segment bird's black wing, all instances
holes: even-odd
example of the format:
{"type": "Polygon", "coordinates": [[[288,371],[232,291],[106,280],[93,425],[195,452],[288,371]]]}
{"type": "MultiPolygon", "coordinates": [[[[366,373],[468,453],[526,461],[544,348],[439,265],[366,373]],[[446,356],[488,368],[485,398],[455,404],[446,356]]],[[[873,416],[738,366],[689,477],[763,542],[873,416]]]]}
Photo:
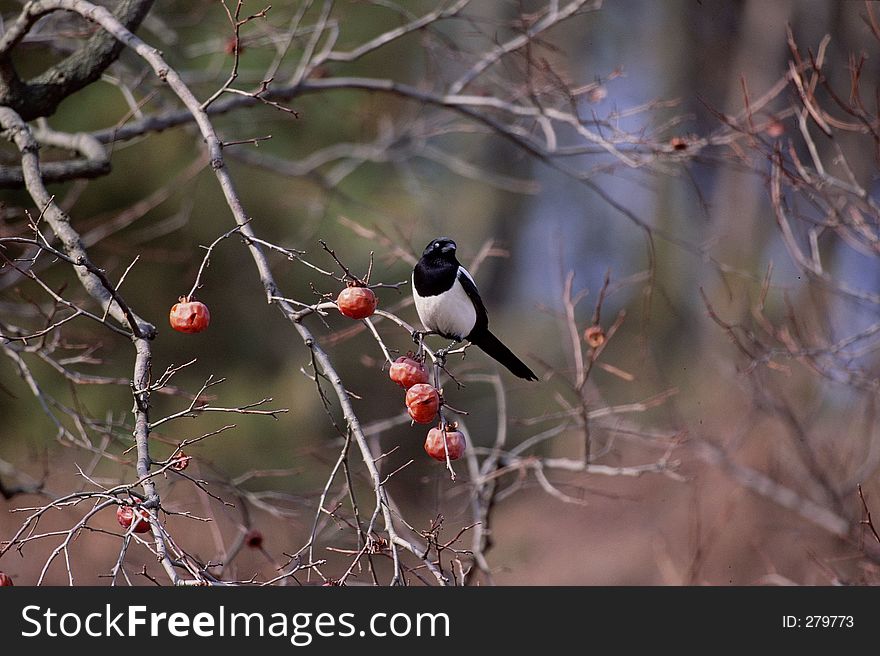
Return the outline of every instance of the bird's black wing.
{"type": "MultiPolygon", "coordinates": [[[[488,314],[473,279],[464,267],[460,266],[458,272],[458,280],[473,304],[476,312],[476,321],[470,335],[479,334],[488,328],[488,314]]],[[[466,337],[470,340],[470,336],[466,337]]]]}

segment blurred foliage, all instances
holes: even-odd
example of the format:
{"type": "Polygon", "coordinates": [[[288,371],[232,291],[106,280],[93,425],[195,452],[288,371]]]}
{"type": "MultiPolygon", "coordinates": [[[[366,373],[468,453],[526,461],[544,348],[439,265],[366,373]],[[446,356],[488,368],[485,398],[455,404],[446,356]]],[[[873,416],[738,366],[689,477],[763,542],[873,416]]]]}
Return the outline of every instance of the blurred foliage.
{"type": "MultiPolygon", "coordinates": [[[[531,363],[569,372],[568,337],[558,321],[564,272],[576,271],[575,287],[591,291],[576,313],[580,329],[588,325],[606,270],[615,283],[653,267],[653,285],[627,285],[609,298],[602,315],[609,324],[622,309],[628,316],[603,358],[634,377],[634,382],[598,369],[594,376],[604,404],[629,403],[677,387],[676,400],[639,416],[647,426],[693,425],[727,436],[731,417],[752,411],[725,335],[707,316],[700,289],[734,313],[741,297],[754,298],[771,259],[791,302],[806,309],[813,301],[780,250],[764,177],[710,153],[661,173],[629,171],[599,179],[601,188],[660,232],[708,249],[699,254],[670,239],[652,238],[592,191],[524,154],[505,140],[485,135],[436,135],[430,143],[495,173],[540,182],[538,194],[517,194],[461,177],[428,159],[365,163],[329,190],[314,176],[292,178],[236,161],[235,152],[250,150],[294,161],[332,143],[364,141],[424,116],[425,107],[389,94],[344,90],[298,95],[291,104],[299,117],[264,106],[215,117],[215,127],[226,140],[272,138],[228,147],[229,164],[253,227],[264,240],[305,251],[311,263],[334,269],[317,242],[323,238],[355,272],[364,272],[375,251],[374,281],[408,281],[411,266],[339,221],[343,216],[392,239],[413,255],[440,234],[455,237],[465,264],[492,238],[508,253],[484,262],[477,277],[498,334],[531,363]],[[717,261],[744,275],[719,274],[717,261]]],[[[194,394],[209,375],[228,380],[210,390],[218,404],[231,407],[272,396],[271,406],[291,409],[276,419],[215,415],[174,422],[157,430],[156,440],[178,442],[235,422],[239,427],[192,449],[204,466],[235,476],[253,469],[292,469],[292,477],[252,480],[253,491],[276,489],[313,498],[324,484],[338,438],[307,375],[310,356],[279,312],[266,303],[249,254],[237,237],[217,246],[197,297],[211,307],[212,325],[203,335],[176,334],[167,326],[167,311],[192,285],[207,245],[234,225],[210,169],[182,176],[203,154],[203,142],[190,125],[112,147],[112,174],[91,181],[50,185],[58,200],[77,198],[70,215],[83,234],[164,188],[168,194],[129,226],[94,245],[89,252],[114,281],[138,257],[122,288],[130,305],[161,329],[152,353],[154,377],[170,366],[197,360],[174,378],[175,386],[194,394]]],[[[589,107],[597,116],[671,97],[680,101],[622,121],[650,132],[676,116],[675,135],[706,134],[719,127],[717,112],[737,112],[742,108],[742,79],[757,96],[787,70],[786,22],[803,44],[815,44],[830,31],[834,79],[846,79],[846,57],[868,42],[859,2],[644,2],[626,0],[585,15],[553,32],[544,52],[559,76],[578,84],[607,79],[619,67],[624,75],[604,82],[607,96],[589,107]]],[[[181,70],[199,98],[207,98],[230,74],[229,23],[220,3],[159,0],[139,33],[181,70]]],[[[55,443],[53,430],[9,359],[0,359],[0,457],[39,474],[44,459],[85,462],[91,457],[55,443]]],[[[312,326],[327,343],[365,425],[402,411],[402,394],[385,376],[380,349],[365,331],[338,340],[350,323],[334,314],[312,326]]],[[[422,520],[467,509],[466,488],[441,507],[450,485],[441,470],[421,454],[422,428],[403,425],[382,434],[390,470],[415,460],[397,475],[390,488],[422,520]]],[[[332,64],[334,74],[386,76],[418,86],[454,78],[454,62],[436,54],[419,31],[353,64],[332,64]]],[[[120,88],[105,79],[71,96],[47,122],[58,131],[94,131],[117,125],[130,111],[120,88]]],[[[550,568],[561,525],[596,516],[569,507],[546,535],[531,525],[540,499],[507,521],[498,560],[550,568]]],[[[632,497],[653,506],[632,522],[656,515],[658,526],[638,526],[645,535],[686,542],[693,518],[676,518],[669,505],[691,503],[690,492],[665,489],[658,502],[644,481],[629,489],[590,480],[585,495],[598,490],[594,507],[632,497]]],[[[244,28],[238,87],[255,89],[275,53],[267,40],[289,23],[301,3],[288,1],[244,28]]],[[[129,421],[130,391],[126,386],[80,386],[75,390],[44,366],[34,365],[47,394],[101,418],[109,407],[116,422],[129,421]]],[[[344,1],[333,7],[341,29],[338,47],[354,46],[402,21],[382,3],[344,1]]],[[[491,445],[496,430],[495,397],[487,384],[447,389],[449,403],[469,411],[466,421],[475,445],[491,445]]],[[[535,431],[519,421],[558,409],[553,381],[531,387],[502,373],[513,410],[512,432],[519,438],[535,431]]],[[[779,382],[819,425],[856,402],[844,392],[835,396],[813,379],[779,382]]],[[[274,273],[297,300],[337,293],[341,285],[295,262],[273,257],[274,273]]],[[[509,18],[535,3],[480,3],[470,13],[487,21],[443,23],[436,36],[464,47],[489,21],[509,18]]],[[[131,345],[108,332],[81,371],[130,379],[131,345]]],[[[33,73],[56,60],[35,44],[16,57],[20,73],[33,73]]],[[[764,566],[739,553],[731,558],[731,582],[752,582],[764,566]]],[[[138,89],[144,111],[173,106],[147,75],[138,89]]],[[[619,582],[662,581],[652,568],[618,563],[619,582]]],[[[413,344],[405,331],[380,323],[389,347],[405,353],[413,344]]],[[[86,322],[74,322],[64,334],[68,344],[90,343],[95,330],[86,322]]],[[[155,417],[182,409],[182,397],[153,395],[155,417]]],[[[17,283],[3,290],[3,302],[36,295],[33,285],[17,283]]],[[[876,163],[868,153],[855,158],[876,195],[876,163]]],[[[471,350],[461,370],[492,371],[495,364],[471,350]]],[[[0,208],[27,206],[24,192],[0,190],[0,208]]],[[[391,307],[409,295],[408,286],[379,292],[382,307],[391,307]]],[[[560,454],[578,450],[575,438],[536,449],[536,453],[560,454]]],[[[55,267],[45,273],[52,285],[76,284],[68,272],[55,267]]],[[[873,261],[854,276],[876,289],[877,267],[873,261]]],[[[768,314],[779,318],[787,311],[779,293],[768,299],[768,314]]],[[[569,582],[595,582],[599,568],[584,566],[569,582]]],[[[22,3],[2,0],[0,12],[8,26],[22,3]]],[[[311,510],[278,531],[309,529],[311,510]]],[[[554,579],[528,571],[502,580],[533,582],[554,579]]],[[[143,66],[128,52],[119,66],[134,76],[143,66]]],[[[414,16],[436,6],[436,2],[402,2],[414,16]]],[[[111,478],[126,470],[105,461],[95,474],[111,478]]],[[[830,251],[827,266],[844,270],[849,260],[830,251]]],[[[774,464],[781,450],[756,456],[756,462],[774,464]]],[[[176,498],[175,503],[201,513],[197,500],[176,498]]],[[[720,583],[727,575],[718,564],[707,577],[720,583]]],[[[879,58],[872,57],[864,76],[876,75],[879,58]]],[[[620,451],[611,444],[608,462],[620,464],[620,451]]],[[[9,214],[0,219],[11,227],[23,218],[9,214]]],[[[127,449],[124,430],[114,437],[127,449]]],[[[416,323],[410,306],[401,315],[416,323]]],[[[4,143],[3,162],[14,154],[4,143]]],[[[557,553],[578,553],[570,544],[557,553]]],[[[510,33],[498,26],[498,41],[510,33]]]]}

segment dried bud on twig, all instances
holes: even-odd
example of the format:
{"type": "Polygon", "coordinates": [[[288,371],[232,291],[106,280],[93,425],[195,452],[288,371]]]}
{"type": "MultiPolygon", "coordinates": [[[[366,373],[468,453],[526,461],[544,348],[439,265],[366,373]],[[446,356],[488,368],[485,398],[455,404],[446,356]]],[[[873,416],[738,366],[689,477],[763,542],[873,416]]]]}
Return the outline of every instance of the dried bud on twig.
{"type": "Polygon", "coordinates": [[[258,529],[251,529],[244,535],[244,542],[247,547],[254,549],[261,549],[263,544],[263,535],[258,529]]]}
{"type": "Polygon", "coordinates": [[[584,335],[584,339],[589,346],[594,349],[601,347],[606,342],[606,336],[601,326],[597,325],[592,325],[585,330],[584,335]]]}

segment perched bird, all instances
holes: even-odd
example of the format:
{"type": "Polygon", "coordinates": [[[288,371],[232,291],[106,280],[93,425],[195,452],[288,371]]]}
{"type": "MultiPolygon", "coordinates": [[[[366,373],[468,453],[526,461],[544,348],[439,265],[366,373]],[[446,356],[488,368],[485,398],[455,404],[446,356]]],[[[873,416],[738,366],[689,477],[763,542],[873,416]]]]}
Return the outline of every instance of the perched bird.
{"type": "Polygon", "coordinates": [[[472,276],[456,259],[456,243],[448,238],[438,238],[429,243],[413,270],[412,279],[414,301],[420,319],[427,330],[457,342],[465,340],[477,346],[511,371],[514,375],[527,380],[538,380],[537,376],[495,336],[488,330],[488,315],[472,276]]]}

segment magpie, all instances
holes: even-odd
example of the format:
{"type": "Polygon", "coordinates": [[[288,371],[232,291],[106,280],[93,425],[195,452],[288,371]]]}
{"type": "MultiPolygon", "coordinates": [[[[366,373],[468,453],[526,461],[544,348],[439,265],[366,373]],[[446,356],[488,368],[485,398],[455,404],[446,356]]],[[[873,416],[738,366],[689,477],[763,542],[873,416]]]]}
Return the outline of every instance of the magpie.
{"type": "Polygon", "coordinates": [[[413,296],[419,317],[429,334],[437,334],[455,342],[467,341],[477,346],[508,369],[515,375],[526,380],[538,380],[537,376],[493,334],[488,329],[488,315],[472,276],[456,259],[456,243],[450,238],[437,238],[428,244],[413,270],[412,279],[413,296]]]}

